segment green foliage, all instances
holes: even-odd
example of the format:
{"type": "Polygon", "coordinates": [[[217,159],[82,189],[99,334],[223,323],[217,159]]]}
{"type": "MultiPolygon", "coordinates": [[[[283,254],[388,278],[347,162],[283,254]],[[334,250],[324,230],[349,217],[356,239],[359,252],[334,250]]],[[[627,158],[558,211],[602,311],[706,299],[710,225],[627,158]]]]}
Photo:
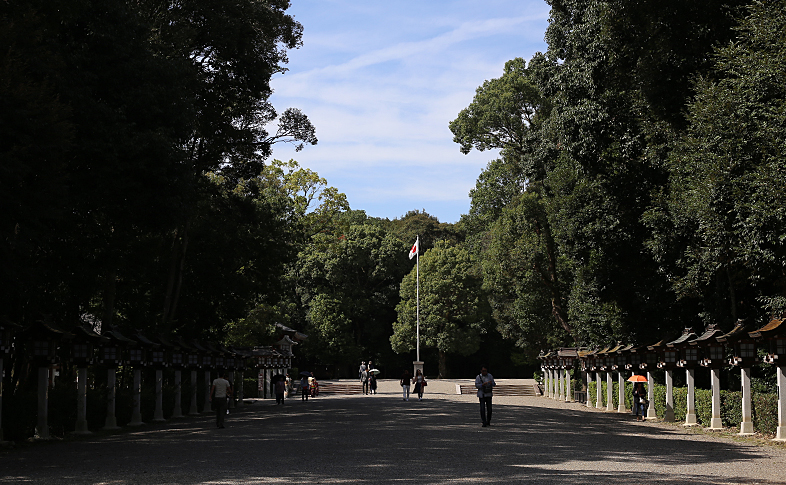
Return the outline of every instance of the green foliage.
{"type": "MultiPolygon", "coordinates": [[[[422,347],[436,347],[442,353],[469,355],[478,350],[481,337],[488,330],[489,311],[486,296],[481,286],[481,279],[476,270],[476,264],[466,249],[440,241],[420,258],[420,335],[422,347]]],[[[404,278],[401,284],[401,300],[396,309],[398,317],[393,326],[393,335],[389,338],[393,348],[399,354],[416,348],[416,271],[414,267],[404,278]]],[[[439,373],[444,376],[447,370],[442,364],[439,373]]]]}

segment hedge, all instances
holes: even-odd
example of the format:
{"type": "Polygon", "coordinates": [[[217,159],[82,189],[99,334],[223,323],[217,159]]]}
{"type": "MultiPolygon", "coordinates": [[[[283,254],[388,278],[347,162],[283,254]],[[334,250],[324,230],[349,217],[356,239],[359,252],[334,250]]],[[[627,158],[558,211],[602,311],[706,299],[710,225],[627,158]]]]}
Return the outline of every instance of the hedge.
{"type": "MultiPolygon", "coordinates": [[[[752,410],[754,431],[764,434],[775,435],[778,424],[778,395],[774,393],[764,393],[752,392],[752,410]]],[[[726,427],[739,427],[742,420],[742,395],[740,391],[733,391],[721,390],[720,396],[722,425],[726,427]]],[[[712,416],[712,390],[695,389],[695,407],[697,422],[708,427],[712,416]]],[[[674,387],[673,392],[675,422],[685,421],[687,410],[687,387],[674,387]]],[[[666,393],[666,385],[654,384],[654,403],[656,416],[663,419],[665,415],[666,393]]],[[[594,380],[588,385],[587,397],[593,407],[595,406],[597,384],[594,380]]],[[[632,409],[632,383],[625,383],[625,401],[626,409],[632,409]]],[[[613,382],[613,407],[617,409],[618,397],[618,383],[613,382]]],[[[606,381],[601,381],[602,396],[602,407],[606,408],[606,381]]]]}

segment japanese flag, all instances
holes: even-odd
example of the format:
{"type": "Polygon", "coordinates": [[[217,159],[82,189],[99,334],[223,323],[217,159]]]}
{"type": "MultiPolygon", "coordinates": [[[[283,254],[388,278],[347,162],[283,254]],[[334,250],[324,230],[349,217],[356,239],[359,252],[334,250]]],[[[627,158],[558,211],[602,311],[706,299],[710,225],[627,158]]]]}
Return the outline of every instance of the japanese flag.
{"type": "Polygon", "coordinates": [[[419,249],[419,236],[416,240],[409,253],[409,258],[410,260],[417,256],[419,249]]]}

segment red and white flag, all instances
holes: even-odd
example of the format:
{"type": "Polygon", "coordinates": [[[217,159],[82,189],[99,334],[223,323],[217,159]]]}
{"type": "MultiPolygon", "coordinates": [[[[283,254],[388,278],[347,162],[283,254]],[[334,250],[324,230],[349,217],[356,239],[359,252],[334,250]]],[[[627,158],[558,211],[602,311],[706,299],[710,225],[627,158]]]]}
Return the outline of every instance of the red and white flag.
{"type": "Polygon", "coordinates": [[[419,249],[419,236],[416,240],[409,253],[409,258],[410,260],[417,256],[419,249]]]}

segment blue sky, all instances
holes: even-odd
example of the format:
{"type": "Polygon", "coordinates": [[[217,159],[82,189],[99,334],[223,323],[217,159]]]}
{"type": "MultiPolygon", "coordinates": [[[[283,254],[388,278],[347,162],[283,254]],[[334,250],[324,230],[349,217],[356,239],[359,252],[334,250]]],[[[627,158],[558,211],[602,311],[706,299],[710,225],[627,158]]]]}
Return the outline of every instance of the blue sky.
{"type": "Polygon", "coordinates": [[[487,162],[498,155],[492,151],[462,155],[447,125],[471,102],[476,88],[486,80],[501,76],[504,62],[517,56],[529,60],[536,51],[545,51],[544,35],[550,7],[542,0],[511,0],[461,1],[293,0],[289,12],[304,26],[303,47],[289,52],[289,71],[274,78],[272,103],[280,111],[293,106],[305,112],[316,127],[319,144],[297,152],[287,144],[275,145],[272,157],[283,160],[294,158],[302,166],[314,170],[347,195],[351,208],[365,210],[369,216],[395,218],[415,209],[424,209],[444,222],[455,222],[470,209],[468,193],[487,162]]]}

